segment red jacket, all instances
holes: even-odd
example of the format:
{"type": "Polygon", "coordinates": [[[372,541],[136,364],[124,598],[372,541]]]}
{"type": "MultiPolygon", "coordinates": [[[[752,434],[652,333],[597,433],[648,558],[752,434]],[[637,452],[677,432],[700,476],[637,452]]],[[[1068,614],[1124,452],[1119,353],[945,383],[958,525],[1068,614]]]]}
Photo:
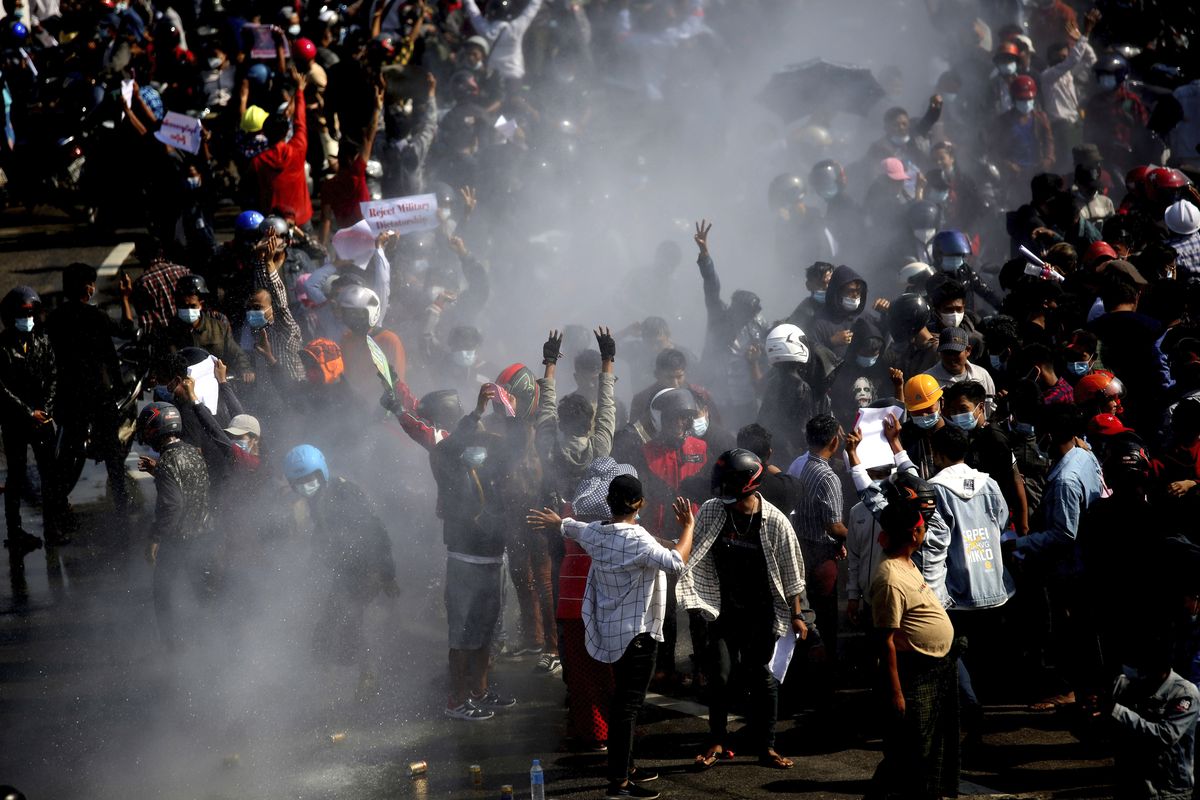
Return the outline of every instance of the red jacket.
{"type": "Polygon", "coordinates": [[[261,211],[266,214],[273,208],[291,209],[296,213],[296,225],[308,224],[313,214],[305,171],[307,144],[306,115],[303,95],[298,93],[295,100],[294,131],[290,141],[281,141],[253,158],[250,167],[257,179],[261,211]]]}
{"type": "Polygon", "coordinates": [[[707,465],[707,443],[702,440],[688,435],[679,448],[672,447],[654,438],[643,445],[643,452],[650,475],[641,477],[647,501],[642,513],[642,523],[653,535],[672,540],[676,535],[671,507],[674,498],[679,492],[683,481],[703,471],[707,465]]]}

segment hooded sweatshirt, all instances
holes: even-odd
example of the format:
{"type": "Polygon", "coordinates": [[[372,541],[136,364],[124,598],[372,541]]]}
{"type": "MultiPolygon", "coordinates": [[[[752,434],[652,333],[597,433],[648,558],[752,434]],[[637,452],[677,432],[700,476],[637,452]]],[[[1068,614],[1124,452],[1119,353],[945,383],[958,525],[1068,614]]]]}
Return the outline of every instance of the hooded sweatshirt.
{"type": "Polygon", "coordinates": [[[834,269],[828,286],[824,305],[818,312],[813,322],[811,331],[805,331],[811,340],[830,348],[839,358],[844,357],[848,346],[844,344],[834,344],[831,338],[840,331],[851,329],[856,317],[861,314],[868,304],[868,288],[866,282],[853,268],[843,265],[834,269]],[[845,309],[842,304],[842,293],[847,285],[855,281],[863,283],[863,291],[857,308],[853,310],[845,309]]]}
{"type": "Polygon", "coordinates": [[[949,608],[964,610],[990,608],[1003,605],[1013,593],[1012,579],[1006,572],[1001,559],[1001,534],[1010,512],[998,485],[985,473],[960,463],[943,469],[930,480],[937,494],[938,512],[952,531],[946,562],[946,588],[950,603],[949,608]]]}

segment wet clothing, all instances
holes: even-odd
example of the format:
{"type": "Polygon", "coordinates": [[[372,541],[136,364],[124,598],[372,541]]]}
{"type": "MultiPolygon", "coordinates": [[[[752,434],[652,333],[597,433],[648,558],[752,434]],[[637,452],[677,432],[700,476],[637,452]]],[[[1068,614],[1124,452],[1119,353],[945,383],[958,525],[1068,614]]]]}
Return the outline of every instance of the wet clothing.
{"type": "Polygon", "coordinates": [[[164,548],[170,548],[179,542],[203,537],[210,532],[209,478],[207,466],[199,449],[181,440],[176,440],[164,446],[154,470],[156,496],[155,519],[150,531],[150,541],[164,543],[164,548]]]}

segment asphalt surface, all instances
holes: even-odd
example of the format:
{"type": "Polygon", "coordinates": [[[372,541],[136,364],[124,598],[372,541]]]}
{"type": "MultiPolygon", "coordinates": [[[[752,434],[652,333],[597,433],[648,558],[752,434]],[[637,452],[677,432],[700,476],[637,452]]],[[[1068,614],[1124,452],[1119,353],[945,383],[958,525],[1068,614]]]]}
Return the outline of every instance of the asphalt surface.
{"type": "MultiPolygon", "coordinates": [[[[399,570],[401,597],[373,604],[365,620],[376,676],[375,688],[360,689],[356,667],[317,668],[308,657],[313,622],[302,543],[284,540],[235,596],[209,612],[193,644],[180,654],[166,654],[157,638],[150,595],[151,570],[141,557],[154,496],[151,481],[136,480],[143,505],[132,523],[119,523],[108,513],[103,468],[90,464],[71,500],[84,525],[71,546],[29,554],[0,584],[0,781],[20,787],[31,800],[131,798],[273,800],[277,798],[497,798],[502,784],[512,784],[517,798],[527,796],[529,760],[540,757],[547,774],[547,798],[602,797],[604,755],[569,753],[563,740],[565,691],[560,679],[532,674],[532,659],[499,661],[493,676],[520,703],[488,722],[466,723],[445,719],[445,618],[442,601],[443,551],[432,514],[391,513],[386,517],[399,570]],[[414,781],[407,765],[427,761],[427,775],[414,781]],[[473,788],[468,767],[482,768],[483,788],[473,788]]],[[[687,768],[706,734],[705,709],[687,695],[650,697],[639,731],[638,761],[663,773],[655,786],[667,797],[763,798],[785,793],[804,798],[860,798],[880,757],[869,693],[840,690],[831,716],[781,720],[778,750],[797,760],[793,771],[769,770],[744,757],[697,775],[687,768]]],[[[1063,715],[1030,713],[1021,705],[987,707],[984,752],[962,773],[964,795],[1085,798],[1110,796],[1111,762],[1102,746],[1084,744],[1069,733],[1063,715]]],[[[132,235],[98,238],[52,218],[20,218],[0,215],[0,294],[22,282],[46,292],[57,290],[59,268],[75,260],[105,266],[100,295],[115,289],[115,271],[132,258],[132,235]]],[[[25,528],[38,533],[37,509],[25,508],[25,528]]],[[[285,511],[294,498],[280,486],[277,506],[285,511]]]]}

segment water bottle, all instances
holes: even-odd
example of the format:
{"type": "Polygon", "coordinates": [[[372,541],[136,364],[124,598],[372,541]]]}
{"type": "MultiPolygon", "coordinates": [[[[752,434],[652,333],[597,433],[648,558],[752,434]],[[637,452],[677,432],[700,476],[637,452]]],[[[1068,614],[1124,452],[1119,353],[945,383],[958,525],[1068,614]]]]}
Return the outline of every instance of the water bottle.
{"type": "Polygon", "coordinates": [[[533,759],[530,772],[531,794],[531,800],[545,800],[544,773],[539,759],[533,759]]]}

